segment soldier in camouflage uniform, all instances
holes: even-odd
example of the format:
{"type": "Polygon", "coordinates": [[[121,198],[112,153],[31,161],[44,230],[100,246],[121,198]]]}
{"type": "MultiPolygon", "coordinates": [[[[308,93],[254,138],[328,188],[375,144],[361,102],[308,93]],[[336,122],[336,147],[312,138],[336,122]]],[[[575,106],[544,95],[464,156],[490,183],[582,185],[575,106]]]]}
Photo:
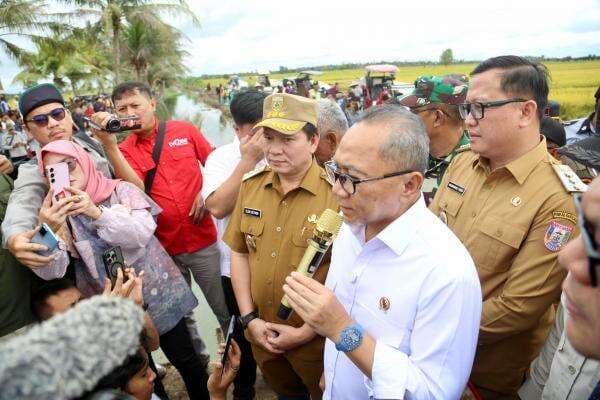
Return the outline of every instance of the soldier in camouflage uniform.
{"type": "Polygon", "coordinates": [[[400,104],[407,107],[414,113],[420,116],[426,128],[430,141],[430,151],[429,166],[423,187],[423,191],[427,204],[429,204],[442,179],[443,175],[455,155],[470,148],[468,136],[458,110],[458,104],[465,102],[468,86],[468,79],[467,75],[451,74],[443,76],[420,76],[415,82],[415,88],[413,92],[399,99],[400,104]]]}

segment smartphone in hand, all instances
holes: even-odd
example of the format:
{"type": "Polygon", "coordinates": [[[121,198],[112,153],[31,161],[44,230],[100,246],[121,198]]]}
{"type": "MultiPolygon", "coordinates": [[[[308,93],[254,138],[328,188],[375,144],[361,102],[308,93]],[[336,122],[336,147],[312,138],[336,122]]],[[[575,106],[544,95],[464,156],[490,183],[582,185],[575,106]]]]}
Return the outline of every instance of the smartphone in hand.
{"type": "Polygon", "coordinates": [[[229,351],[231,346],[231,341],[236,328],[237,320],[237,318],[234,314],[231,318],[228,329],[225,341],[225,347],[223,355],[221,361],[221,365],[223,366],[222,373],[225,369],[225,364],[227,360],[229,351]]]}
{"type": "Polygon", "coordinates": [[[118,274],[118,270],[120,267],[123,271],[123,283],[127,280],[125,273],[125,263],[120,246],[115,246],[110,248],[103,252],[102,257],[107,277],[111,280],[112,287],[114,287],[118,274]]]}
{"type": "Polygon", "coordinates": [[[54,233],[48,225],[44,223],[40,227],[39,231],[34,235],[31,241],[37,244],[41,244],[47,246],[48,250],[37,252],[41,255],[47,256],[58,246],[59,240],[58,236],[54,233]]]}
{"type": "Polygon", "coordinates": [[[70,187],[70,181],[69,170],[68,166],[66,162],[62,162],[46,166],[46,177],[49,179],[51,188],[52,188],[54,197],[56,201],[66,197],[69,195],[65,188],[70,187]]]}

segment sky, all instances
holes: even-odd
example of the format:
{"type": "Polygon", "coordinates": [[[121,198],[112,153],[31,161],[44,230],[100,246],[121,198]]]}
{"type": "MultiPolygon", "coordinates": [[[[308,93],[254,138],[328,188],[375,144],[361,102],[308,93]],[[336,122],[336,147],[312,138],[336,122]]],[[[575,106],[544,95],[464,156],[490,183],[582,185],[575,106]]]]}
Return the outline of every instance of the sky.
{"type": "MultiPolygon", "coordinates": [[[[501,54],[531,55],[552,57],[600,55],[600,0],[554,0],[484,1],[480,0],[374,1],[305,0],[301,1],[269,0],[254,1],[240,0],[187,0],[202,25],[196,28],[187,18],[166,16],[166,20],[184,32],[187,39],[183,44],[190,54],[184,61],[192,75],[278,70],[281,65],[289,68],[349,62],[368,62],[384,60],[416,61],[421,60],[437,61],[443,49],[452,48],[455,59],[478,60],[501,54]]],[[[0,59],[0,77],[4,86],[18,89],[18,85],[10,85],[19,68],[3,56],[0,59]]]]}

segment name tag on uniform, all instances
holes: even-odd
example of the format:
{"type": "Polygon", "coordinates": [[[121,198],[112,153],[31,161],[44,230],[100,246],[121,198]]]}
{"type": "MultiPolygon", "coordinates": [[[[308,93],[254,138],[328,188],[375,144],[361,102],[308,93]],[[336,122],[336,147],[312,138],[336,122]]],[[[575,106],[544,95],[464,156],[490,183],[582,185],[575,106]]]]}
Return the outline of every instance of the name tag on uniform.
{"type": "Polygon", "coordinates": [[[260,210],[244,207],[243,212],[246,215],[248,215],[260,218],[262,213],[261,212],[260,210]]]}
{"type": "Polygon", "coordinates": [[[451,182],[449,182],[447,186],[447,187],[456,192],[462,195],[464,194],[466,189],[463,187],[455,183],[451,182]]]}

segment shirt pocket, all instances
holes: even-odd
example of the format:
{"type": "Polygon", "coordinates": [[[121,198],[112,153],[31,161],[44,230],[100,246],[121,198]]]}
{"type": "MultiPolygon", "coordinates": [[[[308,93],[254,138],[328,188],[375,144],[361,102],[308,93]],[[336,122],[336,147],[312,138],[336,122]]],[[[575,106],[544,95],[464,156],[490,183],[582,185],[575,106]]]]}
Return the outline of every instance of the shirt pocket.
{"type": "Polygon", "coordinates": [[[517,253],[526,234],[525,230],[507,221],[507,218],[503,218],[493,215],[486,215],[478,225],[478,231],[473,242],[469,247],[473,258],[478,267],[496,272],[502,272],[508,270],[511,265],[513,259],[517,253]]]}
{"type": "MultiPolygon", "coordinates": [[[[368,307],[362,300],[357,300],[356,303],[360,310],[360,314],[367,317],[364,323],[370,328],[364,327],[371,336],[372,334],[376,341],[380,342],[410,354],[410,338],[412,329],[403,325],[401,321],[407,321],[407,315],[402,315],[402,311],[392,310],[385,312],[368,307]]],[[[360,320],[356,321],[360,324],[360,320]]]]}
{"type": "Polygon", "coordinates": [[[252,216],[243,215],[240,222],[240,231],[243,235],[249,255],[250,262],[258,261],[260,258],[260,251],[263,239],[264,223],[263,219],[252,216]]]}
{"type": "Polygon", "coordinates": [[[169,150],[169,154],[172,159],[176,160],[180,160],[188,158],[195,158],[195,154],[191,146],[189,145],[179,147],[175,147],[169,150]]]}
{"type": "Polygon", "coordinates": [[[316,226],[316,224],[305,220],[303,224],[296,228],[294,233],[292,237],[292,242],[295,246],[306,248],[308,245],[308,241],[313,237],[313,233],[316,226]]]}
{"type": "Polygon", "coordinates": [[[456,221],[456,217],[462,206],[464,199],[463,197],[457,194],[452,194],[440,204],[440,213],[438,216],[443,222],[452,227],[455,221],[456,221]]]}

